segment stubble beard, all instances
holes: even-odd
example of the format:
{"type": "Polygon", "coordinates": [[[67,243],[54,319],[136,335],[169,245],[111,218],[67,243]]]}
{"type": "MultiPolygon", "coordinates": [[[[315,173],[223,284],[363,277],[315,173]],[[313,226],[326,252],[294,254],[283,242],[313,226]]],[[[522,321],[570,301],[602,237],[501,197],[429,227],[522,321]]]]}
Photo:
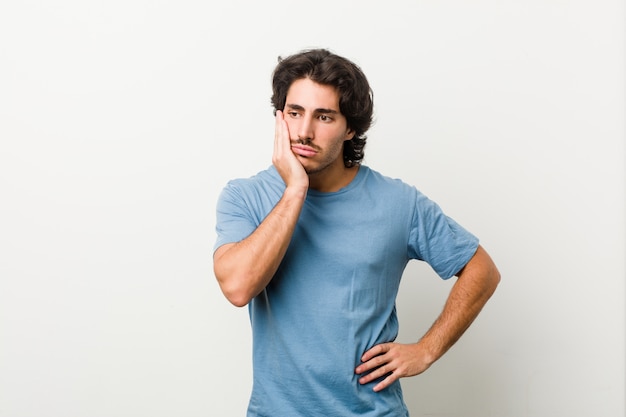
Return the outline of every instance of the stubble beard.
{"type": "MultiPolygon", "coordinates": [[[[337,160],[340,160],[343,167],[343,149],[344,143],[342,142],[330,148],[322,160],[315,166],[307,166],[301,161],[306,173],[310,176],[322,173],[335,164],[338,163],[337,160]]],[[[303,144],[310,145],[310,143],[306,143],[305,144],[303,140],[303,144]]]]}

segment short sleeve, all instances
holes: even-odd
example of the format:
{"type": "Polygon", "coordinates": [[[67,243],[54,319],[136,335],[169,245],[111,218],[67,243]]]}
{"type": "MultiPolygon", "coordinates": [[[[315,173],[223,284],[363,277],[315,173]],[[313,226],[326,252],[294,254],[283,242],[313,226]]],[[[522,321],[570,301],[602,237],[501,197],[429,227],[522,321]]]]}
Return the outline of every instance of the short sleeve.
{"type": "Polygon", "coordinates": [[[476,252],[479,242],[478,238],[464,228],[451,218],[446,215],[437,204],[418,191],[417,191],[408,245],[408,258],[422,260],[428,263],[441,278],[448,279],[460,271],[469,261],[476,252]]]}
{"type": "Polygon", "coordinates": [[[258,225],[246,204],[244,199],[236,186],[230,181],[220,194],[218,200],[216,208],[216,226],[217,238],[214,246],[214,250],[227,243],[239,242],[247,237],[255,230],[258,225]]]}

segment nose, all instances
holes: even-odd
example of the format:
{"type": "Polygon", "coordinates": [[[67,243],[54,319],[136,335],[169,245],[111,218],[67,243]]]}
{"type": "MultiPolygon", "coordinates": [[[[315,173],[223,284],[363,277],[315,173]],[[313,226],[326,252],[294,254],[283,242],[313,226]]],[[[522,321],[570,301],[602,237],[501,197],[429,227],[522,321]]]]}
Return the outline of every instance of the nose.
{"type": "Polygon", "coordinates": [[[298,139],[303,140],[311,140],[314,138],[313,127],[313,121],[311,117],[306,116],[301,118],[297,131],[298,139]]]}

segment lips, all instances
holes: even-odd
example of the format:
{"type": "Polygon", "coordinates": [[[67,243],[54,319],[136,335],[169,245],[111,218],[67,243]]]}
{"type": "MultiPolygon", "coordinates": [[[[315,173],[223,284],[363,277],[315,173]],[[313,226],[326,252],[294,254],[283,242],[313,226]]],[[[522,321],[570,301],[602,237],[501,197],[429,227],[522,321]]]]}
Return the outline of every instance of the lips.
{"type": "Polygon", "coordinates": [[[317,154],[317,150],[309,146],[304,145],[300,144],[292,144],[291,147],[292,151],[296,154],[305,157],[311,157],[316,155],[317,154]]]}

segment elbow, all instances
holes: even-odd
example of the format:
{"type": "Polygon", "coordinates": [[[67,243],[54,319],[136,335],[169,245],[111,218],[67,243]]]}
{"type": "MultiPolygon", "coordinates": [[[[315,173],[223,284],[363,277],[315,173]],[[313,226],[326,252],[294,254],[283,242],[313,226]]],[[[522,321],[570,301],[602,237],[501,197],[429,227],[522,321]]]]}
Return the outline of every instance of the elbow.
{"type": "Polygon", "coordinates": [[[252,290],[242,283],[248,282],[245,277],[239,277],[231,276],[226,279],[216,274],[216,278],[225,297],[231,304],[237,307],[245,307],[252,299],[257,294],[252,294],[252,290]]]}
{"type": "Polygon", "coordinates": [[[469,266],[470,274],[480,278],[478,279],[483,282],[481,283],[485,293],[489,297],[494,293],[501,280],[501,275],[496,265],[486,251],[480,246],[479,247],[474,257],[467,266],[469,266]]]}
{"type": "Polygon", "coordinates": [[[249,296],[242,291],[229,291],[223,290],[224,295],[229,302],[236,307],[244,307],[254,298],[249,296]]]}
{"type": "Polygon", "coordinates": [[[494,287],[498,285],[500,283],[501,279],[501,275],[499,270],[495,264],[495,263],[492,262],[491,272],[493,283],[494,281],[494,287]]]}
{"type": "Polygon", "coordinates": [[[237,307],[243,307],[247,305],[253,297],[249,295],[249,291],[244,284],[250,281],[238,271],[231,268],[227,268],[220,260],[215,258],[213,268],[214,275],[225,298],[233,305],[237,307]]]}
{"type": "Polygon", "coordinates": [[[265,280],[258,270],[243,263],[236,261],[236,256],[225,256],[229,246],[226,245],[219,248],[214,255],[214,262],[213,267],[215,276],[222,292],[228,301],[236,307],[244,307],[263,289],[265,280]]]}
{"type": "Polygon", "coordinates": [[[499,271],[495,265],[493,265],[489,275],[490,277],[490,290],[489,292],[491,296],[495,291],[501,280],[501,275],[499,271]]]}

